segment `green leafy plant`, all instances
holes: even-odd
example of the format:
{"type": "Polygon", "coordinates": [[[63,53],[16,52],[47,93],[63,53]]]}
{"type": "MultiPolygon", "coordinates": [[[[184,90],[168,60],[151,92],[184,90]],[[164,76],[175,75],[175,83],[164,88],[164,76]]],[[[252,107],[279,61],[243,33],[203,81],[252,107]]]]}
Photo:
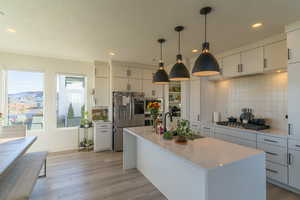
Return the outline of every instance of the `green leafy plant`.
{"type": "Polygon", "coordinates": [[[169,131],[168,131],[163,134],[163,138],[167,140],[172,140],[173,138],[173,133],[169,131]]]}
{"type": "Polygon", "coordinates": [[[182,120],[178,121],[177,127],[176,131],[178,136],[189,137],[193,135],[192,132],[192,130],[190,128],[190,124],[188,120],[180,119],[182,120]]]}

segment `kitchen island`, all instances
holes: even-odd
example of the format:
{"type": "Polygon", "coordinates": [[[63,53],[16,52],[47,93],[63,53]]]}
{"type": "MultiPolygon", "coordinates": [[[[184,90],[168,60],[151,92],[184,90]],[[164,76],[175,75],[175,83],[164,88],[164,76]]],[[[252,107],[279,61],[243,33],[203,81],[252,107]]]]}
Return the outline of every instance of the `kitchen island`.
{"type": "Polygon", "coordinates": [[[161,136],[154,133],[151,127],[135,127],[124,129],[123,156],[123,169],[129,169],[136,168],[147,178],[170,200],[254,200],[266,200],[266,182],[265,159],[265,152],[253,149],[211,138],[203,138],[190,141],[186,144],[178,144],[173,141],[165,140],[161,136]]]}

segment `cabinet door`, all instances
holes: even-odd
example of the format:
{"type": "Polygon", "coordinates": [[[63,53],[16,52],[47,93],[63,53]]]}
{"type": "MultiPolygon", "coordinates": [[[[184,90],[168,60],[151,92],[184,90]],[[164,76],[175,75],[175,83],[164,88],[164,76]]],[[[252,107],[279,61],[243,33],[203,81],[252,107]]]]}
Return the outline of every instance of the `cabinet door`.
{"type": "Polygon", "coordinates": [[[199,121],[200,119],[200,79],[196,80],[191,80],[190,83],[190,121],[199,121]]]}
{"type": "Polygon", "coordinates": [[[129,67],[128,68],[127,74],[130,79],[131,78],[138,79],[142,79],[142,70],[137,68],[129,67]]]}
{"type": "Polygon", "coordinates": [[[162,85],[158,85],[154,84],[155,88],[155,97],[158,98],[163,98],[163,93],[164,87],[162,85]]]}
{"type": "Polygon", "coordinates": [[[108,78],[102,78],[96,77],[95,80],[95,105],[98,106],[105,106],[109,105],[109,83],[108,78]]]}
{"type": "Polygon", "coordinates": [[[300,62],[300,32],[299,30],[295,30],[297,31],[289,32],[287,34],[287,46],[289,50],[289,56],[288,63],[291,63],[300,62]]]}
{"type": "Polygon", "coordinates": [[[239,76],[240,74],[239,70],[239,66],[241,62],[241,58],[240,54],[233,54],[235,55],[228,56],[223,58],[223,76],[226,77],[230,77],[239,76]]]}
{"type": "Polygon", "coordinates": [[[128,77],[128,67],[124,66],[125,65],[115,64],[113,62],[112,67],[112,76],[115,77],[121,77],[125,78],[128,77]]]}
{"type": "Polygon", "coordinates": [[[278,69],[282,69],[287,68],[288,53],[287,49],[287,45],[286,40],[278,42],[265,46],[264,49],[264,71],[274,70],[278,69]]]}
{"type": "Polygon", "coordinates": [[[147,69],[143,69],[142,76],[143,79],[146,80],[153,80],[153,74],[157,71],[155,70],[147,69]]]}
{"type": "Polygon", "coordinates": [[[128,79],[126,78],[113,77],[112,80],[112,90],[115,91],[128,91],[128,79]]]}
{"type": "Polygon", "coordinates": [[[138,79],[129,79],[129,91],[136,92],[142,92],[142,80],[138,79]]]}
{"type": "Polygon", "coordinates": [[[95,76],[98,77],[109,77],[109,68],[108,63],[96,62],[95,63],[95,76]]]}
{"type": "Polygon", "coordinates": [[[295,63],[293,64],[289,64],[288,67],[288,119],[290,126],[290,134],[295,137],[299,137],[300,139],[300,117],[299,112],[300,114],[300,108],[299,104],[300,100],[300,81],[299,77],[300,71],[300,63],[295,63]]]}
{"type": "Polygon", "coordinates": [[[263,72],[263,48],[261,47],[259,48],[258,48],[247,51],[241,53],[241,65],[242,63],[241,70],[243,75],[246,75],[259,73],[263,72]]]}
{"type": "Polygon", "coordinates": [[[289,185],[295,188],[300,189],[300,151],[293,150],[289,150],[290,159],[289,172],[289,185]]]}
{"type": "Polygon", "coordinates": [[[156,89],[154,83],[153,85],[152,80],[143,80],[143,91],[145,95],[145,97],[155,97],[156,93],[156,89]]]}

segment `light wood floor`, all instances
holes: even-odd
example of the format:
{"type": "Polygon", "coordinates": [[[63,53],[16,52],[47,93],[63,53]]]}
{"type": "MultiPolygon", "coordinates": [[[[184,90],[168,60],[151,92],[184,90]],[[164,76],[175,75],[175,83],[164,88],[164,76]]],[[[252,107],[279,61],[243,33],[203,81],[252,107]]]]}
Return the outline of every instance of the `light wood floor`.
{"type": "MultiPolygon", "coordinates": [[[[67,153],[63,153],[53,154],[48,157],[48,177],[46,178],[39,179],[34,189],[32,196],[32,200],[167,200],[143,175],[136,170],[122,171],[122,154],[109,152],[100,153],[86,152],[69,152],[67,153]]],[[[300,200],[300,196],[274,186],[269,184],[268,187],[268,200],[300,200]]]]}

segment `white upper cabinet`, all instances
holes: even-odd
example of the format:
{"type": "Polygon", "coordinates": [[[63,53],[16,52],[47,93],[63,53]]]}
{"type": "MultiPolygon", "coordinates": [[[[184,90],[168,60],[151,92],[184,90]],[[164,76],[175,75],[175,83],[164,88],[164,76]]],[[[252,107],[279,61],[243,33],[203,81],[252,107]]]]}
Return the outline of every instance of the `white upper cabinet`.
{"type": "Polygon", "coordinates": [[[288,57],[288,63],[291,63],[300,62],[300,30],[294,30],[296,31],[288,32],[287,35],[287,39],[288,57]]]}
{"type": "Polygon", "coordinates": [[[129,87],[128,78],[124,78],[114,77],[112,79],[112,91],[128,91],[129,87]]]}
{"type": "Polygon", "coordinates": [[[200,90],[201,90],[200,86],[201,82],[199,78],[197,79],[199,80],[191,80],[190,83],[190,115],[189,117],[191,122],[199,121],[200,119],[200,90]]]}
{"type": "Polygon", "coordinates": [[[158,98],[163,98],[163,94],[164,86],[160,85],[158,85],[154,84],[155,88],[155,97],[158,98]]]}
{"type": "Polygon", "coordinates": [[[152,80],[143,80],[143,91],[145,95],[145,97],[153,97],[151,98],[155,97],[156,91],[155,85],[152,82],[152,80]]]}
{"type": "Polygon", "coordinates": [[[241,75],[240,68],[241,61],[241,57],[240,53],[232,55],[223,58],[223,76],[226,77],[232,77],[241,75]]]}
{"type": "Polygon", "coordinates": [[[248,75],[252,74],[261,73],[263,72],[263,48],[261,47],[259,48],[257,48],[246,51],[243,51],[241,54],[241,61],[240,70],[239,70],[242,74],[243,75],[248,75]]]}
{"type": "Polygon", "coordinates": [[[267,45],[264,48],[264,71],[274,70],[278,69],[282,69],[287,68],[288,55],[287,46],[287,42],[288,41],[284,40],[282,41],[281,41],[267,45]]]}
{"type": "Polygon", "coordinates": [[[112,70],[112,76],[115,77],[120,77],[127,78],[128,76],[128,67],[124,66],[126,65],[117,64],[113,63],[112,70]]]}
{"type": "Polygon", "coordinates": [[[109,80],[108,78],[96,77],[95,80],[95,105],[98,106],[105,106],[109,105],[109,80]]]}
{"type": "Polygon", "coordinates": [[[127,72],[126,72],[128,77],[131,78],[138,79],[142,79],[142,70],[137,68],[129,67],[127,68],[127,72]]]}
{"type": "Polygon", "coordinates": [[[223,78],[223,61],[222,57],[216,57],[216,59],[219,65],[220,70],[220,74],[219,75],[211,76],[210,75],[209,80],[214,81],[219,80],[223,78]]]}
{"type": "Polygon", "coordinates": [[[96,61],[95,64],[95,76],[98,77],[109,77],[109,67],[108,63],[105,63],[96,61]]]}
{"type": "Polygon", "coordinates": [[[289,130],[290,134],[295,137],[299,137],[300,139],[300,117],[299,112],[300,114],[300,108],[299,104],[300,100],[300,81],[299,77],[300,71],[300,63],[295,63],[293,64],[289,64],[288,67],[288,112],[289,130]]]}
{"type": "Polygon", "coordinates": [[[142,92],[142,80],[140,79],[129,79],[128,82],[129,86],[128,84],[128,90],[134,92],[142,92]]]}
{"type": "Polygon", "coordinates": [[[151,70],[152,69],[143,69],[142,74],[142,79],[147,80],[152,80],[153,78],[153,74],[157,71],[155,69],[151,70]]]}

